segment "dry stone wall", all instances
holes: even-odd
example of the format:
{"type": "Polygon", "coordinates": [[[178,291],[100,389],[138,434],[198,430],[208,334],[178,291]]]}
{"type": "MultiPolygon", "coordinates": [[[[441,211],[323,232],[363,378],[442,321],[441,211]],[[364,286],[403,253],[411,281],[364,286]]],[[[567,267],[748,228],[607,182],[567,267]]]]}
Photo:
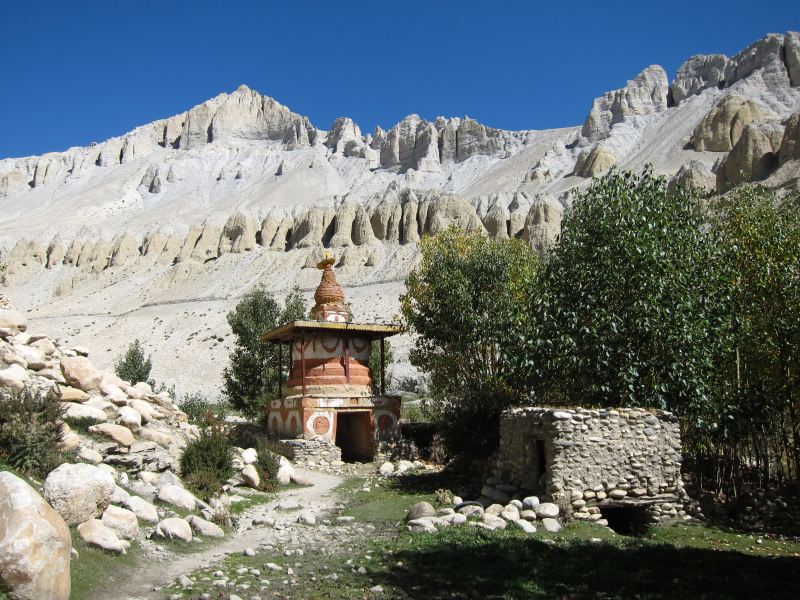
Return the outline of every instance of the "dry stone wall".
{"type": "Polygon", "coordinates": [[[656,520],[686,516],[692,509],[681,476],[681,443],[679,422],[673,414],[662,411],[651,412],[637,409],[598,410],[527,407],[508,411],[502,415],[500,426],[500,444],[496,459],[496,471],[482,491],[483,496],[493,499],[500,494],[512,496],[521,491],[538,493],[572,509],[573,517],[591,520],[600,520],[602,506],[625,505],[646,507],[656,520]]]}

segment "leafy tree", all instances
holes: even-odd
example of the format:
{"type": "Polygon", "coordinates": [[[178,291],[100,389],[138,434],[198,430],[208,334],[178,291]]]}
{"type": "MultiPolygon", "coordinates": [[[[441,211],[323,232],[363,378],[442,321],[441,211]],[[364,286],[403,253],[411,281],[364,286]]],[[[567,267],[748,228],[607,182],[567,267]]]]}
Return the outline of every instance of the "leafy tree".
{"type": "Polygon", "coordinates": [[[430,407],[440,427],[446,444],[452,452],[487,454],[496,446],[500,411],[524,397],[527,383],[515,368],[515,356],[522,351],[520,329],[529,319],[529,302],[535,286],[536,258],[530,248],[520,240],[496,240],[451,229],[420,241],[422,260],[418,268],[406,280],[407,292],[400,300],[405,325],[418,334],[410,356],[411,363],[430,374],[432,402],[430,407]]]}
{"type": "Polygon", "coordinates": [[[278,396],[278,349],[276,345],[263,343],[260,338],[262,333],[283,323],[302,318],[306,311],[301,291],[296,287],[287,297],[285,305],[282,311],[272,296],[259,286],[245,295],[232,311],[226,317],[236,338],[235,346],[229,356],[230,364],[223,371],[223,390],[232,405],[252,417],[262,416],[265,400],[278,396]]]}
{"type": "MultiPolygon", "coordinates": [[[[379,394],[381,389],[381,360],[380,341],[371,342],[368,364],[372,378],[372,386],[374,394],[379,394]]],[[[391,375],[388,371],[388,368],[394,360],[393,354],[390,342],[387,338],[384,342],[385,376],[385,388],[388,389],[391,384],[391,375]]]]}
{"type": "Polygon", "coordinates": [[[705,434],[705,445],[698,450],[725,458],[727,472],[740,474],[744,465],[753,465],[760,485],[792,475],[796,479],[800,474],[800,326],[800,199],[795,195],[779,202],[773,193],[763,187],[740,187],[718,200],[711,215],[711,223],[721,254],[718,264],[731,288],[732,351],[719,364],[719,381],[717,398],[700,431],[690,431],[692,435],[705,434]]]}
{"type": "Polygon", "coordinates": [[[150,378],[151,369],[152,365],[150,356],[146,355],[143,347],[137,338],[128,348],[126,352],[115,364],[115,372],[120,378],[133,384],[140,382],[144,382],[154,386],[154,382],[150,378]]]}
{"type": "Polygon", "coordinates": [[[691,193],[679,188],[670,195],[664,178],[654,177],[649,167],[640,175],[615,170],[595,181],[576,200],[572,212],[565,216],[561,237],[542,272],[540,290],[529,307],[535,318],[526,351],[519,354],[542,398],[567,400],[572,403],[608,406],[648,406],[674,410],[707,404],[716,361],[723,351],[726,337],[726,287],[715,265],[718,257],[701,207],[691,193]]]}

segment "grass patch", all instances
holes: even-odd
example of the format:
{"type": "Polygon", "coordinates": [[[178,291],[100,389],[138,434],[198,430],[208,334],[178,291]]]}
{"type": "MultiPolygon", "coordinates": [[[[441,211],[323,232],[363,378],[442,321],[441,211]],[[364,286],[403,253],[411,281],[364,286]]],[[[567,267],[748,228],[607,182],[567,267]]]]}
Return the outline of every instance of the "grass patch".
{"type": "Polygon", "coordinates": [[[275,494],[257,491],[254,491],[245,496],[241,495],[244,499],[237,502],[231,502],[230,511],[231,515],[239,515],[253,507],[267,503],[275,498],[275,494]]]}
{"type": "Polygon", "coordinates": [[[434,491],[404,489],[400,487],[399,480],[387,479],[368,483],[364,478],[350,478],[335,489],[348,504],[348,508],[342,513],[363,522],[380,523],[397,522],[403,519],[409,507],[413,504],[420,501],[434,502],[435,496],[434,491]],[[369,491],[364,491],[365,486],[369,487],[369,491]]]}
{"type": "Polygon", "coordinates": [[[85,600],[105,597],[108,590],[114,588],[115,584],[127,582],[137,567],[141,554],[141,548],[137,541],[133,541],[130,547],[125,555],[118,556],[87,545],[78,535],[74,527],[71,531],[73,548],[79,552],[79,558],[73,557],[71,561],[71,598],[75,600],[85,600]]]}
{"type": "Polygon", "coordinates": [[[435,534],[401,534],[391,549],[391,559],[372,575],[372,580],[389,590],[392,598],[444,598],[475,597],[499,599],[599,598],[610,597],[650,600],[694,599],[797,598],[800,592],[800,542],[772,545],[769,552],[758,549],[757,536],[747,536],[696,525],[678,525],[655,528],[650,536],[639,538],[617,536],[600,527],[575,522],[556,537],[539,530],[533,537],[511,529],[493,532],[469,527],[447,528],[435,534]]]}
{"type": "Polygon", "coordinates": [[[214,592],[212,572],[220,569],[228,580],[248,588],[227,587],[227,593],[268,595],[282,598],[341,600],[368,597],[371,586],[382,585],[386,599],[440,599],[465,598],[549,600],[553,598],[575,600],[605,598],[648,600],[700,599],[708,600],[768,598],[772,600],[795,599],[800,593],[800,542],[779,540],[757,544],[758,536],[747,536],[709,527],[685,524],[655,528],[650,536],[639,538],[619,536],[606,529],[587,523],[572,523],[555,536],[541,530],[531,537],[513,529],[491,532],[471,527],[444,528],[435,534],[400,534],[389,541],[373,535],[343,541],[339,553],[321,562],[318,555],[284,557],[282,547],[250,557],[230,555],[217,564],[190,575],[198,581],[191,592],[183,592],[177,584],[165,588],[165,596],[180,592],[185,598],[196,598],[201,592],[214,592]],[[235,574],[240,567],[259,569],[261,575],[235,574]],[[283,567],[282,571],[270,571],[265,566],[269,561],[283,567]],[[292,567],[294,576],[288,576],[285,568],[292,567]]]}

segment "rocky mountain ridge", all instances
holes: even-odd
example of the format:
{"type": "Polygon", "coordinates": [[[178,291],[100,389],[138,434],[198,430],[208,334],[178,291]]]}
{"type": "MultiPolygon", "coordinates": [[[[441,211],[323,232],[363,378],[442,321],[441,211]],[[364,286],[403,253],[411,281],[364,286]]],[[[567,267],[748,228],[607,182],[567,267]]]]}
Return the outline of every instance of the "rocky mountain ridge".
{"type": "MultiPolygon", "coordinates": [[[[258,283],[279,294],[296,285],[310,291],[316,283],[314,267],[324,247],[335,253],[340,277],[363,320],[390,320],[396,312],[403,279],[416,262],[418,238],[453,225],[495,237],[521,237],[543,254],[559,233],[562,211],[570,205],[576,192],[613,166],[637,170],[648,162],[674,182],[720,191],[742,182],[759,180],[782,190],[797,189],[800,154],[800,33],[770,34],[730,58],[720,54],[691,56],[678,70],[671,84],[663,67],[649,66],[622,87],[595,99],[583,126],[551,130],[505,131],[488,127],[468,117],[428,120],[412,114],[391,128],[366,134],[349,118],[339,118],[325,131],[283,105],[244,86],[229,94],[222,94],[179,115],[144,125],[125,135],[86,147],[34,157],[0,160],[0,260],[6,264],[5,291],[41,327],[63,327],[47,333],[77,336],[77,342],[95,345],[98,336],[116,348],[136,337],[159,336],[150,343],[163,377],[188,390],[197,379],[203,388],[217,386],[230,334],[223,316],[240,295],[258,283]],[[177,357],[188,352],[197,358],[196,371],[177,357]]],[[[95,354],[101,362],[113,358],[99,349],[95,354]]]]}

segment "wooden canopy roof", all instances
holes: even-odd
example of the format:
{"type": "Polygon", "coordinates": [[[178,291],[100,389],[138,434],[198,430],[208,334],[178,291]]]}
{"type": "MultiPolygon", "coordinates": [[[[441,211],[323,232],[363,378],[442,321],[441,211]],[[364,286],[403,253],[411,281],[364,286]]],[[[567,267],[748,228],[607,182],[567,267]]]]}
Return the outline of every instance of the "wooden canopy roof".
{"type": "Polygon", "coordinates": [[[304,334],[317,333],[327,333],[331,335],[338,335],[352,337],[358,337],[373,340],[381,339],[395,335],[401,332],[402,328],[395,324],[372,324],[303,320],[295,320],[268,331],[261,335],[261,341],[275,343],[286,343],[304,334]]]}

